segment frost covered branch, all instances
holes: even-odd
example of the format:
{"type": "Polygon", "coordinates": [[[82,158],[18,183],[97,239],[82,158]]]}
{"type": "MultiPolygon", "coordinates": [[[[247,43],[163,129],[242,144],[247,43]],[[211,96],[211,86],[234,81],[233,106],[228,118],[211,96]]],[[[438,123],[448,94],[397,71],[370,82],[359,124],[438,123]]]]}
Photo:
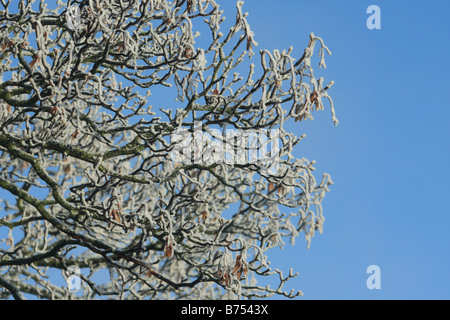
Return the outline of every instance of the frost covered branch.
{"type": "MultiPolygon", "coordinates": [[[[324,110],[324,102],[329,102],[334,125],[338,123],[329,90],[334,81],[326,85],[322,77],[316,78],[313,68],[316,51],[320,67],[325,67],[325,54],[331,54],[323,40],[311,33],[302,57],[293,58],[293,49],[253,52],[258,44],[247,20],[242,1],[236,3],[236,19],[226,29],[223,12],[214,0],[89,0],[59,1],[55,8],[43,1],[21,0],[4,2],[0,15],[0,229],[0,296],[66,299],[112,297],[118,299],[171,299],[266,298],[276,294],[294,298],[302,292],[284,292],[283,285],[295,275],[291,270],[287,277],[267,260],[270,250],[277,246],[283,247],[287,239],[293,244],[303,232],[308,247],[316,231],[322,232],[324,220],[321,203],[332,182],[327,173],[318,181],[314,175],[314,161],[293,158],[292,151],[302,138],[284,129],[285,122],[312,120],[312,111],[324,110]],[[238,144],[251,134],[277,130],[278,150],[265,161],[232,162],[217,157],[216,143],[196,138],[197,129],[224,137],[231,128],[239,133],[231,137],[238,144]],[[72,266],[80,267],[82,290],[75,293],[49,276],[56,269],[66,277],[72,266]],[[174,136],[182,131],[182,137],[193,136],[179,154],[192,157],[193,161],[176,162],[172,156],[180,146],[174,136]],[[264,285],[265,277],[274,277],[280,281],[276,289],[264,285]],[[101,283],[93,280],[98,273],[108,280],[101,283]],[[271,170],[267,162],[273,163],[276,156],[277,170],[271,170]]],[[[255,145],[269,143],[256,134],[255,145]]]]}

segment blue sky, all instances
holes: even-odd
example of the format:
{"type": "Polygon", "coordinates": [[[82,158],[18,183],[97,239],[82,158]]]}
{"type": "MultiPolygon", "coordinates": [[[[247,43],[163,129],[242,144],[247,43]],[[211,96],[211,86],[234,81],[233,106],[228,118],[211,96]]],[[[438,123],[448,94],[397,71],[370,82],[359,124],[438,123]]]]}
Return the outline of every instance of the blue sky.
{"type": "MultiPolygon", "coordinates": [[[[308,251],[302,238],[298,240],[295,247],[288,246],[271,258],[273,265],[281,263],[283,271],[292,267],[301,274],[286,285],[286,289],[294,288],[304,291],[303,299],[450,299],[450,262],[449,173],[449,98],[450,1],[367,1],[343,0],[293,1],[246,0],[243,10],[249,12],[248,19],[260,49],[285,49],[292,45],[299,56],[303,53],[310,31],[323,38],[332,53],[327,59],[327,69],[320,72],[327,82],[334,79],[335,84],[329,92],[333,98],[340,125],[334,127],[329,110],[316,112],[314,121],[291,123],[289,128],[299,136],[305,132],[308,136],[296,148],[296,156],[317,160],[317,172],[328,172],[335,183],[323,201],[325,220],[324,233],[315,237],[308,251]],[[381,10],[381,30],[369,30],[366,25],[368,5],[377,4],[381,10]],[[381,272],[381,289],[368,290],[366,286],[367,266],[379,265],[381,272]]],[[[231,1],[222,8],[232,13],[227,16],[234,19],[231,1]]]]}

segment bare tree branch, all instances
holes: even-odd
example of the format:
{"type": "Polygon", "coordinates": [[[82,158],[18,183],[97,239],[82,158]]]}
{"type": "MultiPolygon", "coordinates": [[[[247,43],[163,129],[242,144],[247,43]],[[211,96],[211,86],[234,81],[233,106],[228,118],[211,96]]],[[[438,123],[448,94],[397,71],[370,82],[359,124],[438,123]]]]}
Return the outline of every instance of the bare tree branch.
{"type": "Polygon", "coordinates": [[[332,100],[328,93],[333,84],[316,75],[313,66],[326,67],[324,54],[331,54],[321,38],[312,33],[305,37],[306,47],[300,58],[294,58],[294,49],[253,52],[258,45],[241,1],[236,2],[236,20],[225,28],[223,12],[214,0],[169,1],[165,0],[82,0],[34,5],[32,0],[20,0],[13,3],[3,1],[0,21],[0,283],[2,294],[15,298],[64,299],[93,299],[105,297],[120,299],[205,299],[266,298],[276,295],[294,298],[302,291],[284,291],[283,286],[296,275],[291,270],[288,276],[268,262],[271,249],[304,235],[308,248],[315,232],[322,232],[324,220],[321,203],[332,182],[328,173],[316,181],[314,161],[293,157],[294,147],[305,137],[286,131],[286,122],[300,124],[313,118],[313,112],[323,110],[328,100],[333,123],[338,124],[332,100]],[[273,288],[265,285],[265,277],[276,278],[279,285],[273,288]],[[54,270],[61,272],[66,284],[55,278],[54,270]]]}

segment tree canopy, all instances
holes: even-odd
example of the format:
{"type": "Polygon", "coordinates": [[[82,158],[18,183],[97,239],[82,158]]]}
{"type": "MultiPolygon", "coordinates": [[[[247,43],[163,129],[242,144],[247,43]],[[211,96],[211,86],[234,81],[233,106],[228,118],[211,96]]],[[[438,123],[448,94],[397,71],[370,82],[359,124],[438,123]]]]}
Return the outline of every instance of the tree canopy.
{"type": "Polygon", "coordinates": [[[266,298],[276,294],[294,298],[302,292],[284,292],[283,285],[296,274],[291,270],[286,274],[267,260],[271,249],[304,235],[308,246],[316,232],[322,232],[324,220],[321,203],[332,182],[328,173],[316,179],[314,161],[293,157],[292,152],[303,137],[285,130],[286,121],[302,122],[312,120],[312,113],[329,104],[333,123],[338,124],[328,89],[334,84],[315,77],[313,58],[317,53],[319,67],[325,67],[325,54],[331,54],[321,38],[313,34],[305,35],[306,48],[298,58],[293,57],[293,48],[281,51],[256,50],[258,44],[247,20],[242,1],[237,1],[234,21],[224,29],[225,14],[214,0],[90,0],[58,1],[57,6],[31,0],[0,1],[3,8],[0,13],[0,222],[0,294],[5,297],[51,299],[99,298],[128,299],[179,299],[266,298]],[[55,280],[61,273],[67,279],[76,275],[80,280],[78,291],[55,280]],[[279,284],[273,288],[265,284],[265,277],[275,278],[279,284]],[[249,156],[254,150],[258,157],[249,156]]]}

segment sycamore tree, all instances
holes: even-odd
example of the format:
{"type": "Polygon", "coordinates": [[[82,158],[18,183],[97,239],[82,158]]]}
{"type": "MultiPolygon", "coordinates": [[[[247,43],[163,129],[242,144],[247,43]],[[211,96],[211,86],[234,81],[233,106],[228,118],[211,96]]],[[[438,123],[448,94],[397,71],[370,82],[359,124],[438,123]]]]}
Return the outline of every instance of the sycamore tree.
{"type": "Polygon", "coordinates": [[[333,83],[315,76],[313,67],[326,67],[324,57],[330,53],[320,37],[305,33],[305,47],[296,58],[292,47],[282,51],[255,50],[257,41],[246,19],[242,1],[237,2],[232,21],[226,21],[217,0],[72,0],[66,1],[0,0],[0,294],[2,298],[71,299],[206,299],[265,298],[275,295],[297,297],[302,291],[285,291],[282,286],[296,274],[291,270],[283,272],[268,260],[271,250],[304,235],[307,247],[316,232],[322,232],[324,220],[321,203],[332,182],[327,173],[317,179],[314,175],[314,162],[292,156],[295,145],[304,137],[285,130],[285,123],[293,120],[301,131],[301,124],[312,119],[312,113],[329,105],[333,123],[338,124],[328,90],[333,83]]]}

